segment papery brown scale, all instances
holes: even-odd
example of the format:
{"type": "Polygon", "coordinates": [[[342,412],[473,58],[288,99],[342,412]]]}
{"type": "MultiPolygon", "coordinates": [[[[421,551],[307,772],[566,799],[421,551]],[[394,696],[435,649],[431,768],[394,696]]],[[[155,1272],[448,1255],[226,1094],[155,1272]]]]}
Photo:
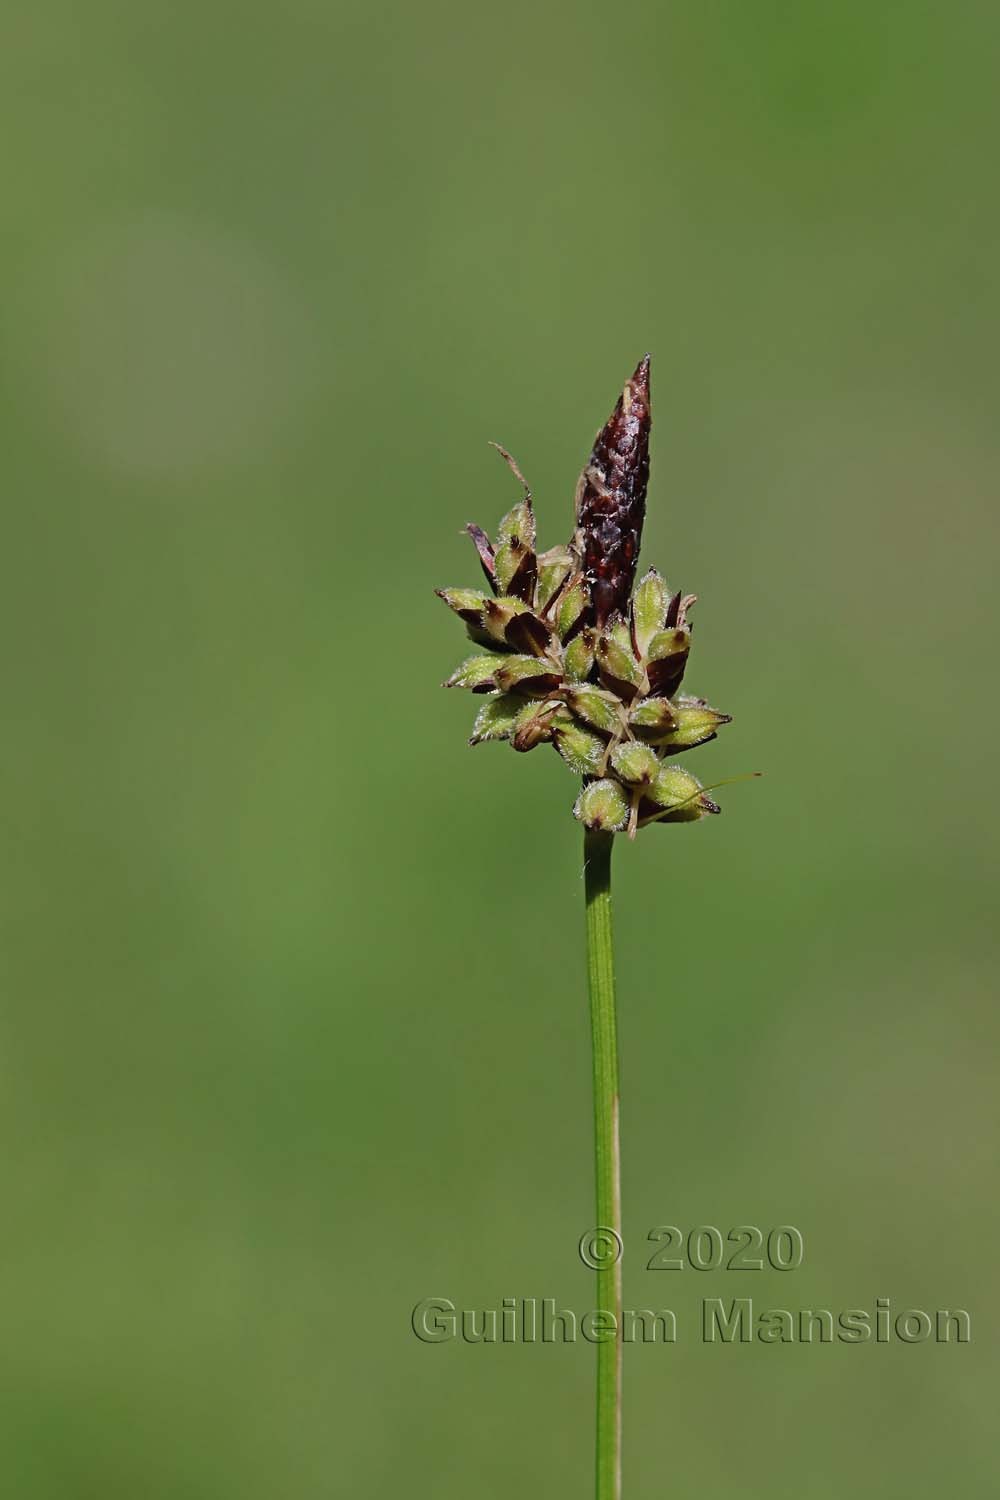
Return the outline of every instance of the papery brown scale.
{"type": "Polygon", "coordinates": [[[473,523],[468,523],[465,529],[466,533],[472,538],[484,573],[495,595],[497,591],[494,548],[486,532],[481,528],[473,523]]]}
{"type": "Polygon", "coordinates": [[[589,621],[602,626],[615,611],[625,615],[636,572],[644,518],[649,472],[650,398],[649,387],[649,355],[645,356],[628,382],[610,418],[598,435],[589,461],[582,474],[577,488],[575,545],[590,592],[589,621]]]}
{"type": "Polygon", "coordinates": [[[522,546],[520,550],[520,559],[514,573],[507,584],[507,594],[518,597],[530,605],[534,600],[537,581],[537,561],[535,552],[531,548],[522,546]]]}
{"type": "Polygon", "coordinates": [[[507,642],[519,652],[541,656],[548,649],[552,642],[552,635],[548,626],[532,612],[514,615],[506,626],[505,635],[507,642]]]}
{"type": "Polygon", "coordinates": [[[684,626],[687,622],[687,615],[689,610],[697,601],[697,596],[678,593],[673,595],[668,604],[665,621],[666,627],[677,626],[684,626]]]}

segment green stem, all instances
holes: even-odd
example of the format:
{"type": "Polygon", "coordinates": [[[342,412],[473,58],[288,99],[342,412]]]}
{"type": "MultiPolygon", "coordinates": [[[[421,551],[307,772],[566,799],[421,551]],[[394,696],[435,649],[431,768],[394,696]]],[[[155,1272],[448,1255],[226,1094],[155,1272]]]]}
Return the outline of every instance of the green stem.
{"type": "MultiPolygon", "coordinates": [[[[595,1127],[596,1225],[613,1230],[621,1244],[621,1214],[619,1123],[619,1088],[615,988],[611,911],[611,858],[614,835],[601,832],[585,832],[584,849],[588,976],[592,1029],[595,1127]]],[[[621,1500],[622,1284],[620,1256],[614,1251],[597,1271],[597,1309],[614,1317],[603,1322],[615,1335],[597,1343],[596,1500],[621,1500]]]]}

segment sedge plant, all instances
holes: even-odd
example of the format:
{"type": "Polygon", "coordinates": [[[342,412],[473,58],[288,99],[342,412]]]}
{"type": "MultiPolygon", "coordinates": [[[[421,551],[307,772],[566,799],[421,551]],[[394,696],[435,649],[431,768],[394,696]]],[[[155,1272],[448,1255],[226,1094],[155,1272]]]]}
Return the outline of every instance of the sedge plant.
{"type": "Polygon", "coordinates": [[[612,414],[599,433],[576,487],[574,532],[568,543],[538,552],[532,494],[512,456],[496,445],[522,488],[521,498],[503,517],[493,540],[476,524],[467,525],[485,578],[485,588],[446,588],[437,592],[463,623],[475,649],[445,683],[482,697],[469,742],[506,741],[519,753],[550,744],[581,783],[573,811],[582,826],[588,975],[593,1053],[596,1215],[606,1250],[597,1265],[597,1308],[614,1337],[597,1343],[596,1500],[621,1500],[622,1365],[621,1214],[618,1057],[611,899],[612,850],[616,836],[651,826],[697,822],[721,810],[698,779],[673,758],[715,738],[728,717],[701,699],[680,692],[690,654],[693,595],[673,591],[654,568],[635,581],[649,479],[650,363],[647,355],[626,383],[612,414]]]}

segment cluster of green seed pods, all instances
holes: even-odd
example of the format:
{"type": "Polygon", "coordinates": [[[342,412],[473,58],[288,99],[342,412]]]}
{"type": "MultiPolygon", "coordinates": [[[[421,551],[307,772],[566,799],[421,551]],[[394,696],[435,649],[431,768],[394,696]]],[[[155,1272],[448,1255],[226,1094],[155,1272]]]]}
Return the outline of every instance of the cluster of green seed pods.
{"type": "Polygon", "coordinates": [[[669,763],[673,756],[710,741],[729,718],[700,699],[679,693],[692,644],[688,614],[695,597],[672,592],[654,568],[634,583],[648,474],[649,358],[640,364],[598,438],[577,489],[577,526],[571,543],[538,553],[531,493],[511,456],[499,449],[523,487],[523,497],[502,519],[494,542],[477,526],[469,526],[488,589],[439,589],[438,594],[461,619],[479,652],[468,657],[445,683],[483,696],[470,743],[504,739],[521,753],[549,743],[584,783],[573,811],[586,828],[633,834],[646,823],[694,821],[720,810],[686,768],[669,763]]]}
{"type": "Polygon", "coordinates": [[[691,630],[687,615],[694,598],[670,592],[661,576],[652,568],[636,583],[625,615],[615,614],[601,628],[589,623],[588,585],[571,547],[556,547],[540,554],[535,552],[535,518],[528,494],[501,521],[495,547],[479,529],[473,534],[490,590],[440,589],[439,595],[461,619],[478,650],[457,668],[445,685],[466,688],[483,698],[473,728],[471,744],[504,739],[522,753],[548,742],[584,783],[574,813],[588,827],[614,832],[657,822],[692,821],[719,810],[692,774],[669,761],[673,756],[710,741],[729,718],[700,699],[679,694],[690,648],[691,630]]]}

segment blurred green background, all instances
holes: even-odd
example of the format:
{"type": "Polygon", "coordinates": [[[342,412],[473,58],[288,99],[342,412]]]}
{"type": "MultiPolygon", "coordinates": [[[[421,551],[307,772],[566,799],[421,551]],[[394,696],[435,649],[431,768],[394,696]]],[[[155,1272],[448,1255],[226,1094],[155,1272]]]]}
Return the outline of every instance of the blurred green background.
{"type": "Polygon", "coordinates": [[[994,1496],[997,1091],[995,738],[997,383],[996,7],[983,3],[666,3],[542,5],[139,4],[53,0],[8,14],[0,71],[3,148],[4,806],[0,1355],[5,1488],[18,1497],[184,1500],[590,1493],[593,1348],[421,1346],[408,1326],[413,1303],[437,1294],[471,1309],[536,1295],[585,1311],[594,1292],[575,1245],[593,1219],[589,1066],[575,785],[554,755],[465,748],[473,701],[437,687],[463,653],[462,632],[430,590],[478,578],[464,522],[492,525],[517,493],[486,440],[508,444],[533,483],[545,545],[567,537],[575,477],[626,375],[652,349],[655,449],[644,557],[700,597],[689,686],[736,716],[731,730],[687,762],[704,779],[763,768],[767,779],[723,792],[724,818],[650,832],[616,855],[623,1049],[627,1304],[676,1309],[679,1343],[627,1354],[627,1496],[994,1496]],[[970,1346],[705,1347],[696,1336],[699,1299],[745,1295],[780,1306],[969,1308],[970,1346]],[[651,1226],[798,1225],[806,1261],[796,1273],[647,1273],[651,1226]]]}

